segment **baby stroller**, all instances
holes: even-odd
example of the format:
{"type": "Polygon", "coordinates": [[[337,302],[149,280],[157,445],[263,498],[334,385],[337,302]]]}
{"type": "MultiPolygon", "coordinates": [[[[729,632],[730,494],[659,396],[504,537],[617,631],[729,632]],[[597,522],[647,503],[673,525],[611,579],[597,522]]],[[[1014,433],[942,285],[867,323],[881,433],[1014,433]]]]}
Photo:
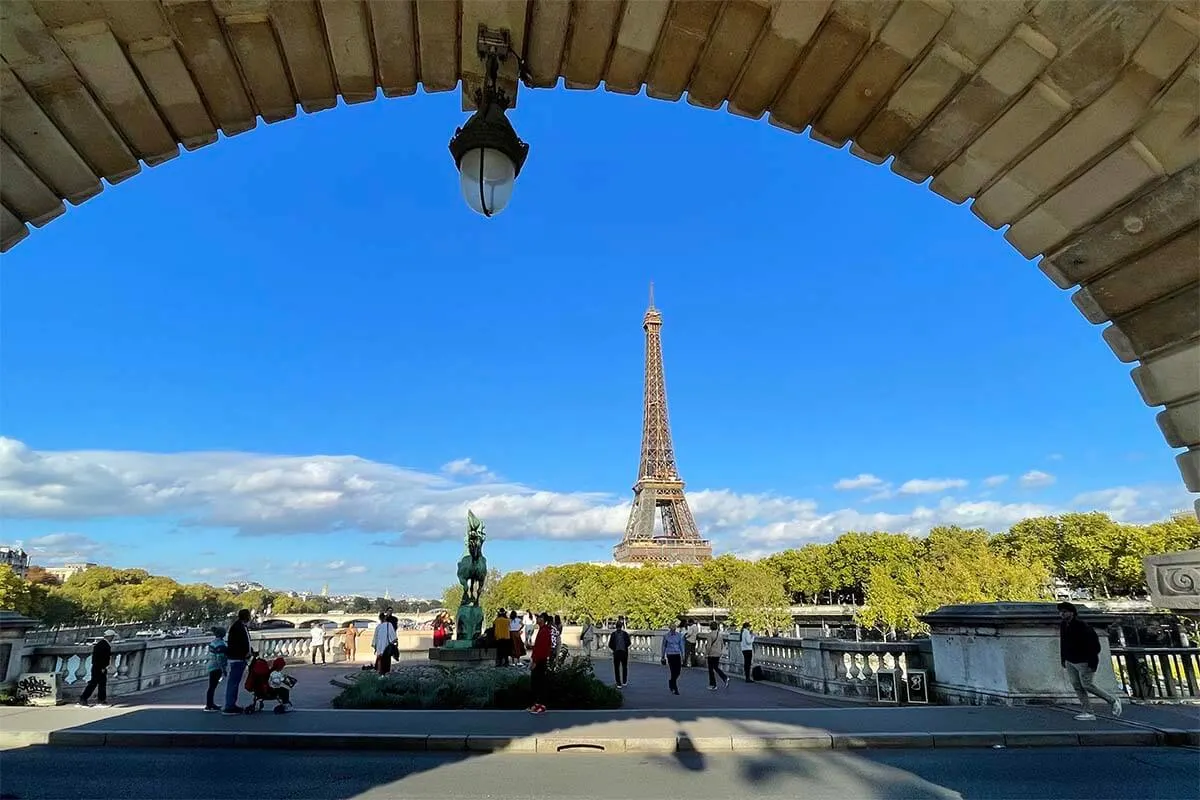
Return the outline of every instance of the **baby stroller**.
{"type": "Polygon", "coordinates": [[[253,694],[253,700],[244,708],[247,715],[264,710],[265,702],[271,700],[276,701],[274,713],[281,714],[291,709],[290,691],[296,682],[295,678],[284,673],[285,662],[284,658],[277,658],[270,664],[255,654],[247,669],[245,689],[253,694]]]}

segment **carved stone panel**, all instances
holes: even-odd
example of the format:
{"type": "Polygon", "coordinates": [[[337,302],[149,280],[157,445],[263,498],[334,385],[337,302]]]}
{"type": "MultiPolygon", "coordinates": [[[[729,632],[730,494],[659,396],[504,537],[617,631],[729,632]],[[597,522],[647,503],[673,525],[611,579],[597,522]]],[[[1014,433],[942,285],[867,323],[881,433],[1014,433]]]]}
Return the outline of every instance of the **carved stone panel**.
{"type": "Polygon", "coordinates": [[[1200,614],[1200,549],[1150,556],[1143,559],[1147,584],[1153,605],[1191,616],[1200,614]]]}

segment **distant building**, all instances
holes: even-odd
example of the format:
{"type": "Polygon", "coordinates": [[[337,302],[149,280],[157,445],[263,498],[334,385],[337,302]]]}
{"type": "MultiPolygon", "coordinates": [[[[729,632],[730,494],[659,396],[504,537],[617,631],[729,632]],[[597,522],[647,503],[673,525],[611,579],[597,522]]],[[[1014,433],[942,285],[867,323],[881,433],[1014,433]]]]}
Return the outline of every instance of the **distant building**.
{"type": "Polygon", "coordinates": [[[254,581],[233,581],[225,584],[223,588],[235,594],[239,594],[250,591],[265,591],[266,587],[259,583],[254,581]]]}
{"type": "Polygon", "coordinates": [[[45,567],[44,570],[48,573],[64,583],[74,575],[99,565],[90,561],[85,563],[76,563],[66,564],[55,567],[45,567]]]}
{"type": "Polygon", "coordinates": [[[28,555],[21,547],[0,546],[0,565],[8,565],[20,578],[25,579],[29,563],[28,555]]]}

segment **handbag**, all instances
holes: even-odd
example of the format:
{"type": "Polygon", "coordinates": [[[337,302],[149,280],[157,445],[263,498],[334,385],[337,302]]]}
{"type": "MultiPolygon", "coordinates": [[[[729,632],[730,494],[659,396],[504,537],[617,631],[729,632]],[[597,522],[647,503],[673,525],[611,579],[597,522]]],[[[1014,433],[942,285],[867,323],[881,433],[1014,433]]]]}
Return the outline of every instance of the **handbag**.
{"type": "Polygon", "coordinates": [[[400,656],[400,653],[398,647],[398,642],[394,641],[389,644],[385,652],[389,657],[398,660],[400,656]]]}

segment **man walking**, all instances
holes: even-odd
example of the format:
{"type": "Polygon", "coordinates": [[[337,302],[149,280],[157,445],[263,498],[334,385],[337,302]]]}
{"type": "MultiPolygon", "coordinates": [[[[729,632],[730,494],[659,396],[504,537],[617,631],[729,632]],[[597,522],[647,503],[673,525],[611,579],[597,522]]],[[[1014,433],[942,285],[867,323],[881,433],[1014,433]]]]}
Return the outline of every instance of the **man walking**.
{"type": "Polygon", "coordinates": [[[688,621],[684,619],[683,623],[686,627],[685,640],[686,652],[685,650],[684,666],[689,667],[695,667],[701,629],[698,622],[694,620],[688,621]]]}
{"type": "Polygon", "coordinates": [[[225,700],[222,713],[226,715],[238,715],[245,712],[237,703],[242,680],[248,660],[251,654],[251,646],[248,625],[251,618],[250,609],[241,609],[229,630],[226,639],[226,652],[228,667],[228,678],[225,693],[225,700]]]}
{"type": "Polygon", "coordinates": [[[1098,667],[1101,648],[1098,636],[1092,627],[1078,618],[1076,608],[1071,602],[1060,602],[1057,607],[1061,616],[1060,635],[1060,660],[1081,704],[1081,713],[1075,716],[1076,720],[1086,721],[1095,720],[1095,715],[1091,713],[1091,702],[1088,694],[1094,694],[1109,703],[1112,715],[1120,717],[1122,710],[1122,705],[1119,699],[1094,685],[1094,677],[1098,667]]]}
{"type": "Polygon", "coordinates": [[[117,632],[111,629],[105,631],[103,636],[94,643],[92,651],[92,658],[90,679],[86,686],[78,704],[84,707],[89,705],[88,701],[95,690],[98,698],[97,708],[108,708],[107,697],[107,670],[111,663],[111,642],[117,638],[117,632]]]}
{"type": "Polygon", "coordinates": [[[741,628],[740,637],[740,647],[743,658],[743,662],[744,676],[747,683],[753,683],[752,669],[753,649],[755,638],[749,622],[744,622],[741,628]]]}
{"type": "Polygon", "coordinates": [[[673,622],[668,632],[664,635],[662,649],[662,664],[669,666],[670,673],[669,682],[669,689],[674,695],[679,695],[678,681],[681,671],[683,654],[685,649],[684,637],[679,630],[678,624],[673,622]]]}
{"type": "Polygon", "coordinates": [[[311,645],[311,663],[315,665],[318,652],[320,653],[322,665],[326,663],[325,631],[320,622],[314,622],[312,625],[310,641],[311,645]]]}
{"type": "Polygon", "coordinates": [[[623,620],[619,620],[614,631],[610,635],[608,646],[612,653],[614,669],[615,684],[617,688],[622,688],[628,684],[628,659],[631,642],[631,637],[625,629],[625,624],[623,620]]]}

